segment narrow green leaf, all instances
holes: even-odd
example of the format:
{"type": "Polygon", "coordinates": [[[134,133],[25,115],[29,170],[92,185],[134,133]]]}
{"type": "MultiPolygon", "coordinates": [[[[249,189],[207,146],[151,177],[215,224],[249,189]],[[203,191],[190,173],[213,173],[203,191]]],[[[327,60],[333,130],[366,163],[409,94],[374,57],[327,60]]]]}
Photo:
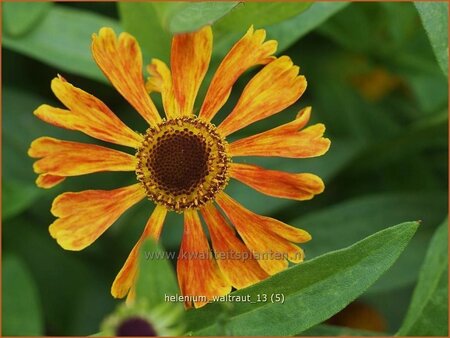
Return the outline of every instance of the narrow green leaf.
{"type": "Polygon", "coordinates": [[[19,37],[13,37],[5,35],[2,40],[5,47],[41,61],[62,70],[85,76],[92,79],[106,82],[107,80],[96,65],[91,56],[91,52],[90,47],[92,34],[96,32],[102,27],[112,27],[117,33],[121,31],[121,28],[115,20],[85,11],[56,5],[54,5],[45,17],[28,33],[19,37]]]}
{"type": "Polygon", "coordinates": [[[395,262],[418,228],[418,222],[408,222],[381,231],[345,249],[333,252],[291,268],[251,287],[234,292],[232,295],[248,297],[253,301],[257,301],[259,295],[267,295],[270,301],[272,295],[283,295],[284,303],[263,302],[243,302],[214,303],[197,310],[188,311],[190,329],[194,335],[292,335],[303,331],[323,321],[339,311],[361,294],[372,284],[395,262]]]}
{"type": "Polygon", "coordinates": [[[371,234],[384,228],[386,224],[396,224],[406,219],[420,219],[423,224],[409,246],[393,267],[374,284],[368,291],[372,293],[400,288],[414,283],[418,276],[418,272],[433,232],[447,212],[446,192],[438,193],[390,193],[362,196],[325,208],[290,221],[292,225],[305,229],[312,234],[313,240],[303,246],[307,258],[313,258],[330,251],[340,249],[362,239],[371,234]]]}
{"type": "Polygon", "coordinates": [[[3,2],[3,24],[5,29],[5,33],[12,36],[19,36],[26,33],[36,25],[48,12],[53,4],[50,2],[3,2]]]}
{"type": "Polygon", "coordinates": [[[12,179],[4,179],[2,183],[2,196],[5,196],[2,200],[2,220],[5,220],[14,216],[18,214],[24,210],[34,202],[41,192],[37,187],[27,182],[20,181],[12,179]]]}
{"type": "Polygon", "coordinates": [[[445,220],[443,224],[438,228],[432,240],[420,273],[419,280],[415,289],[412,300],[405,319],[402,326],[397,334],[403,336],[448,336],[448,220],[445,220]]]}
{"type": "Polygon", "coordinates": [[[149,239],[141,247],[139,263],[139,274],[136,286],[136,298],[144,298],[147,300],[149,307],[155,307],[159,304],[166,302],[165,295],[170,295],[179,294],[178,286],[174,272],[167,255],[154,240],[149,239]]]}
{"type": "Polygon", "coordinates": [[[43,326],[40,303],[38,297],[37,290],[31,275],[24,264],[19,259],[14,256],[7,256],[3,258],[2,275],[2,292],[3,296],[2,305],[2,334],[5,336],[20,336],[43,335],[43,326]]]}
{"type": "Polygon", "coordinates": [[[421,18],[421,20],[426,31],[439,64],[444,73],[448,76],[448,2],[414,2],[421,18]]]}

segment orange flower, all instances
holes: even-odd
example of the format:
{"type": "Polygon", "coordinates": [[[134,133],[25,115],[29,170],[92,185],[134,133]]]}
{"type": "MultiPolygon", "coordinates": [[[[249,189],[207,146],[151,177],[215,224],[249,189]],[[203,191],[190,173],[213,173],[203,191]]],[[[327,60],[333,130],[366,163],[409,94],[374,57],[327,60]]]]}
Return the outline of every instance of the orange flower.
{"type": "Polygon", "coordinates": [[[32,142],[28,155],[38,159],[34,165],[38,186],[49,189],[68,177],[103,171],[135,171],[138,183],[113,190],[93,190],[63,193],[54,200],[51,211],[57,218],[50,226],[50,233],[65,250],[81,250],[90,245],[128,209],[145,197],[157,204],[141,236],[112,285],[111,292],[114,297],[133,297],[139,247],[147,237],[159,239],[167,211],[184,212],[184,231],[177,267],[178,280],[183,295],[207,299],[185,302],[186,307],[200,307],[213,297],[228,294],[232,288],[244,288],[287,268],[289,261],[296,263],[303,261],[303,252],[295,243],[302,243],[312,239],[308,233],[272,218],[255,214],[227,195],[224,190],[231,177],[267,195],[298,200],[307,200],[323,191],[324,185],[320,177],[307,173],[288,173],[230,161],[241,156],[270,156],[302,158],[323,155],[331,144],[323,135],[325,128],[321,123],[305,128],[312,110],[308,107],[302,110],[294,121],[256,135],[228,143],[226,137],[248,125],[277,113],[296,102],[306,89],[306,81],[288,56],[275,57],[276,41],[265,41],[265,31],[251,28],[233,47],[219,66],[212,80],[198,115],[194,115],[195,99],[210,62],[212,47],[212,32],[209,26],[196,32],[176,35],[172,40],[171,70],[160,60],[154,59],[147,68],[150,76],[145,84],[142,75],[142,57],[138,42],[130,35],[124,32],[117,38],[112,29],[103,28],[93,36],[92,51],[95,61],[121,95],[137,110],[150,126],[144,135],[131,130],[100,100],[69,83],[60,76],[52,80],[51,88],[66,109],[42,105],[33,113],[41,119],[56,126],[82,132],[97,139],[134,148],[135,155],[99,146],[42,137],[32,142]],[[234,84],[244,72],[256,65],[264,66],[248,83],[235,107],[217,128],[210,122],[227,100],[234,84]],[[166,118],[161,118],[149,95],[151,91],[161,93],[166,118]],[[199,211],[209,230],[213,252],[202,228],[199,211]]]}

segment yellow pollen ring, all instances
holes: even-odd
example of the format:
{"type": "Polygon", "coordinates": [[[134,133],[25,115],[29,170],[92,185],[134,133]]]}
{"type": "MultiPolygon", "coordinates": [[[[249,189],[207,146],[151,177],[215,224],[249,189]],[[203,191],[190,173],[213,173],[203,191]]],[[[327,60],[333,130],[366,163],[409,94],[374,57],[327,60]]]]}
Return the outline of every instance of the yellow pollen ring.
{"type": "Polygon", "coordinates": [[[218,133],[215,126],[198,118],[190,117],[179,117],[172,119],[166,120],[156,126],[148,129],[136,154],[137,160],[136,175],[146,191],[148,198],[156,203],[164,206],[170,210],[181,212],[186,209],[197,209],[206,203],[214,199],[217,193],[224,189],[229,180],[228,171],[230,159],[227,153],[228,145],[224,138],[218,133]]]}

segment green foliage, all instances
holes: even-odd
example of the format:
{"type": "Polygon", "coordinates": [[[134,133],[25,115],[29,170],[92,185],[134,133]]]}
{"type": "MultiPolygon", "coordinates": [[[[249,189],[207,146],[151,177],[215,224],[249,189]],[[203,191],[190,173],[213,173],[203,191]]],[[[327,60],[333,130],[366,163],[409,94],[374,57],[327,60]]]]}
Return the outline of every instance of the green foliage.
{"type": "Polygon", "coordinates": [[[416,281],[419,269],[429,243],[432,233],[446,212],[445,194],[439,193],[418,194],[414,193],[398,193],[396,194],[383,194],[363,196],[328,207],[327,207],[294,220],[290,223],[306,230],[311,233],[313,240],[304,245],[305,253],[308,259],[316,257],[329,251],[342,248],[364,238],[373,232],[382,230],[386,224],[393,224],[409,219],[421,220],[423,224],[405,252],[388,272],[370,289],[370,293],[384,292],[388,290],[392,290],[409,285],[416,281]]]}
{"type": "Polygon", "coordinates": [[[215,31],[218,32],[227,31],[225,32],[235,31],[244,32],[252,25],[258,28],[264,26],[269,26],[280,22],[287,19],[291,18],[304,11],[311,5],[307,2],[293,2],[289,3],[275,2],[266,3],[254,2],[242,2],[239,6],[215,25],[215,31]]]}
{"type": "Polygon", "coordinates": [[[442,224],[436,231],[433,237],[420,272],[419,280],[415,289],[413,297],[407,314],[402,326],[397,335],[406,336],[412,335],[433,336],[448,336],[448,220],[445,220],[442,224]]]}
{"type": "Polygon", "coordinates": [[[140,270],[138,280],[136,286],[136,297],[146,299],[149,307],[155,307],[160,304],[165,302],[165,295],[180,294],[176,278],[171,265],[164,252],[154,240],[149,239],[145,241],[141,248],[139,258],[139,264],[140,270]]]}
{"type": "Polygon", "coordinates": [[[282,21],[267,28],[268,35],[269,37],[278,41],[278,52],[283,51],[294,43],[300,38],[318,26],[342,9],[350,4],[349,2],[316,2],[311,4],[308,9],[292,18],[282,21]]]}
{"type": "Polygon", "coordinates": [[[353,329],[345,327],[324,324],[320,324],[300,333],[300,336],[378,336],[378,333],[364,330],[353,329]]]}
{"type": "Polygon", "coordinates": [[[4,220],[9,218],[20,213],[28,207],[38,198],[40,194],[40,190],[36,187],[30,184],[23,183],[22,181],[16,181],[13,179],[8,179],[3,182],[2,189],[2,196],[8,196],[8,198],[2,200],[2,219],[4,220]]]}
{"type": "Polygon", "coordinates": [[[401,224],[381,231],[347,248],[326,254],[317,258],[298,265],[276,275],[256,285],[237,291],[233,295],[249,295],[254,302],[260,294],[267,294],[270,300],[272,294],[284,294],[284,302],[262,302],[252,303],[210,304],[199,310],[188,312],[188,317],[193,335],[292,335],[307,329],[323,321],[342,309],[363,292],[381,276],[395,261],[404,249],[418,227],[418,223],[411,222],[401,224]],[[221,321],[216,320],[226,308],[226,313],[221,321]]]}
{"type": "Polygon", "coordinates": [[[72,9],[55,5],[48,12],[42,20],[34,25],[32,30],[27,33],[20,36],[10,36],[6,33],[3,37],[2,42],[4,46],[15,51],[19,52],[56,67],[60,70],[71,72],[82,75],[95,80],[106,81],[105,77],[96,66],[91,56],[90,49],[91,35],[104,26],[111,27],[117,32],[122,30],[116,21],[106,17],[84,11],[72,9]]]}
{"type": "Polygon", "coordinates": [[[2,291],[3,296],[2,301],[2,332],[3,336],[36,336],[43,335],[43,324],[41,310],[41,306],[37,290],[31,275],[21,260],[17,257],[11,255],[3,256],[2,263],[2,291]]]}
{"type": "Polygon", "coordinates": [[[197,3],[181,2],[168,2],[170,3],[158,2],[160,3],[148,4],[154,6],[162,26],[166,31],[174,33],[194,31],[205,25],[213,23],[225,15],[236,6],[239,2],[201,2],[197,3]]]}
{"type": "Polygon", "coordinates": [[[444,73],[448,76],[448,3],[444,2],[414,2],[429,38],[438,62],[444,73]]]}
{"type": "Polygon", "coordinates": [[[30,3],[24,2],[3,2],[3,14],[4,20],[3,22],[4,28],[7,34],[13,36],[19,36],[27,32],[47,14],[53,4],[49,2],[30,3]]]}

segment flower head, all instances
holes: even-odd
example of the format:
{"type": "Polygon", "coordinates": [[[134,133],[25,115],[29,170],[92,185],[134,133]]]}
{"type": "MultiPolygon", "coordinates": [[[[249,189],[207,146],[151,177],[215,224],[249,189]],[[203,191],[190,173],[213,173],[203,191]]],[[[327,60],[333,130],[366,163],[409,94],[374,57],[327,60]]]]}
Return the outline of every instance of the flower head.
{"type": "Polygon", "coordinates": [[[142,75],[142,55],[136,40],[125,32],[117,38],[112,29],[103,28],[93,36],[92,51],[94,59],[116,89],[137,111],[149,126],[144,135],[131,130],[101,101],[58,76],[52,81],[51,88],[66,109],[42,105],[34,112],[37,117],[56,126],[79,131],[95,138],[135,149],[134,155],[105,147],[42,137],[32,142],[28,155],[37,159],[33,168],[38,175],[37,186],[50,189],[68,177],[103,171],[134,171],[138,180],[135,184],[113,190],[93,190],[63,193],[54,200],[51,211],[57,218],[50,226],[50,233],[65,250],[81,250],[90,245],[130,207],[146,197],[156,205],[140,238],[114,281],[111,291],[114,297],[133,296],[137,269],[137,257],[140,246],[146,238],[159,239],[167,211],[184,213],[184,232],[177,264],[178,281],[183,295],[205,297],[206,301],[186,301],[185,306],[202,306],[214,297],[229,293],[232,288],[244,288],[287,268],[289,261],[296,263],[303,261],[303,251],[295,244],[311,240],[309,233],[272,218],[253,213],[224,192],[230,178],[235,179],[266,195],[297,200],[307,200],[324,190],[320,177],[307,173],[288,173],[237,162],[241,156],[266,156],[302,158],[322,155],[329,149],[330,141],[322,136],[325,129],[321,123],[306,128],[312,109],[304,108],[293,121],[258,134],[229,143],[227,136],[255,122],[280,112],[297,101],[306,89],[306,81],[288,56],[274,57],[277,45],[273,40],[265,41],[265,31],[251,28],[232,48],[216,70],[198,114],[193,114],[196,97],[209,65],[212,49],[212,31],[208,25],[197,32],[175,35],[172,42],[171,69],[162,61],[153,59],[147,69],[150,76],[145,84],[142,75]],[[235,83],[244,72],[257,65],[264,66],[245,87],[236,105],[221,124],[216,127],[211,121],[226,102],[235,83]],[[161,118],[148,92],[160,92],[166,118],[161,118]],[[203,230],[200,215],[207,225],[215,257],[211,256],[210,244],[203,230]]]}

